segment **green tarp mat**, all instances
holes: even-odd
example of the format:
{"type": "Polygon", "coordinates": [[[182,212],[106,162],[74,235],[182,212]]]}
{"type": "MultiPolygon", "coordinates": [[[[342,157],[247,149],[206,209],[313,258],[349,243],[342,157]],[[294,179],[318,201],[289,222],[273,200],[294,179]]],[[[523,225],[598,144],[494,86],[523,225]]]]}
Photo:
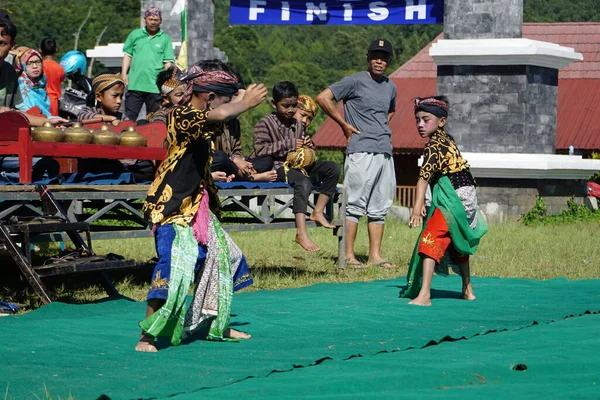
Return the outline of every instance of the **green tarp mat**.
{"type": "Polygon", "coordinates": [[[232,395],[241,394],[243,398],[278,399],[286,398],[327,399],[338,397],[363,398],[430,399],[534,399],[600,399],[600,315],[587,315],[515,331],[505,331],[454,342],[443,342],[423,349],[383,353],[370,357],[353,358],[346,361],[325,361],[318,365],[282,373],[274,373],[265,378],[249,379],[225,387],[210,389],[175,397],[182,400],[192,400],[200,395],[204,398],[228,398],[232,395]]]}
{"type": "MultiPolygon", "coordinates": [[[[238,343],[191,341],[175,348],[165,342],[159,343],[159,354],[145,354],[132,351],[140,332],[136,325],[144,314],[145,304],[126,300],[112,300],[93,304],[73,305],[54,303],[24,315],[0,318],[1,343],[0,393],[8,392],[7,399],[41,397],[46,391],[53,398],[93,399],[103,394],[112,399],[192,398],[205,397],[218,389],[233,396],[244,395],[245,385],[268,384],[286,374],[296,374],[294,367],[308,367],[305,371],[318,371],[326,377],[330,365],[355,364],[365,379],[374,379],[382,373],[378,367],[368,368],[363,360],[390,356],[399,362],[409,355],[415,358],[394,372],[395,379],[410,373],[420,353],[444,346],[461,346],[485,339],[493,347],[494,339],[506,333],[535,332],[540,326],[569,317],[600,311],[600,280],[569,281],[564,279],[540,281],[518,279],[474,278],[473,285],[479,300],[473,302],[459,300],[460,278],[454,277],[434,279],[433,308],[407,306],[408,300],[397,298],[403,280],[345,284],[320,284],[305,288],[243,293],[233,297],[233,325],[252,334],[253,339],[238,343]],[[452,338],[465,340],[430,346],[452,338]]],[[[448,353],[442,361],[430,361],[451,373],[455,367],[460,371],[460,350],[448,353]]],[[[418,372],[407,376],[416,388],[428,371],[423,365],[418,372]]],[[[553,345],[543,346],[545,335],[538,335],[539,344],[548,356],[557,348],[553,345]]],[[[348,383],[330,391],[345,397],[348,383]]],[[[599,337],[597,324],[590,326],[590,336],[599,337]]],[[[482,351],[479,361],[485,363],[487,355],[482,351]]],[[[292,398],[294,387],[285,390],[292,398]]],[[[473,358],[479,352],[472,349],[473,358]]]]}

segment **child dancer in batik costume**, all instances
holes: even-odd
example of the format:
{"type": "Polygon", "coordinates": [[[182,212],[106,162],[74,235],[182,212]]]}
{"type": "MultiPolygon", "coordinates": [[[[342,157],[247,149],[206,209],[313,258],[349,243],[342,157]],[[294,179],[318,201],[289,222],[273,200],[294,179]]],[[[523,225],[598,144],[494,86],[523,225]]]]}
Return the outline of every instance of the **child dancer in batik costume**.
{"type": "Polygon", "coordinates": [[[251,335],[228,328],[233,291],[252,284],[246,262],[240,250],[223,230],[218,220],[219,202],[210,171],[212,138],[223,131],[223,122],[261,103],[268,95],[264,85],[251,85],[240,96],[238,81],[227,65],[216,61],[193,65],[181,79],[187,87],[180,106],[174,107],[167,115],[167,135],[168,153],[158,170],[143,207],[146,218],[154,224],[156,248],[159,260],[155,269],[148,297],[146,319],[139,323],[144,332],[135,350],[153,352],[158,351],[153,343],[154,337],[169,336],[173,344],[179,344],[183,336],[199,328],[205,328],[209,340],[249,339],[251,335]],[[195,282],[196,288],[191,306],[186,311],[186,297],[190,288],[195,282]],[[237,93],[236,101],[230,102],[237,93]]]}
{"type": "Polygon", "coordinates": [[[426,217],[424,226],[414,249],[407,277],[408,283],[401,293],[401,297],[415,298],[408,304],[431,306],[430,293],[431,283],[434,270],[447,275],[449,265],[462,276],[462,295],[465,300],[476,300],[470,281],[470,271],[469,256],[475,253],[481,237],[487,232],[487,226],[478,210],[475,183],[467,163],[463,158],[452,136],[446,133],[444,129],[448,115],[448,101],[442,96],[415,99],[415,116],[417,129],[420,136],[429,139],[424,149],[424,160],[420,170],[415,203],[409,223],[409,227],[420,227],[423,223],[423,217],[426,217]],[[431,185],[432,199],[428,211],[425,205],[425,195],[428,185],[431,185]]]}

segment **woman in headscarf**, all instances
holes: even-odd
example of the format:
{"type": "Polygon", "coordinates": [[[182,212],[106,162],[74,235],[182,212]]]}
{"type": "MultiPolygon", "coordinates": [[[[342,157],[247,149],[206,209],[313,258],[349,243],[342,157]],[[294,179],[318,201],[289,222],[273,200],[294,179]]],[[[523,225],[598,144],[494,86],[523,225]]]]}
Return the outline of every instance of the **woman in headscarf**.
{"type": "Polygon", "coordinates": [[[47,117],[51,117],[50,110],[50,99],[46,91],[46,78],[43,71],[43,66],[42,57],[40,53],[33,49],[27,49],[18,54],[16,60],[16,65],[17,73],[20,73],[18,80],[23,102],[21,106],[19,106],[19,110],[26,112],[35,107],[37,107],[41,113],[47,117]]]}

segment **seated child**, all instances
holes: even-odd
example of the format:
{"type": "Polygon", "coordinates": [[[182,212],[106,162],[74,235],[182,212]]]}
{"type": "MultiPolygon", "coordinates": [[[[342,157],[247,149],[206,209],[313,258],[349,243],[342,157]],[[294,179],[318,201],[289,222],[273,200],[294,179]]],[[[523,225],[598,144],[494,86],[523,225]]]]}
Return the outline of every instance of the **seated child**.
{"type": "Polygon", "coordinates": [[[161,108],[147,115],[146,120],[150,123],[159,122],[166,123],[166,119],[168,112],[173,106],[178,105],[185,92],[185,85],[178,80],[178,75],[181,73],[176,66],[172,66],[166,70],[161,71],[157,76],[156,83],[160,91],[162,98],[161,108]]]}
{"type": "Polygon", "coordinates": [[[44,116],[51,117],[50,108],[50,99],[47,93],[47,79],[44,73],[42,57],[40,53],[33,49],[28,49],[17,55],[17,72],[20,73],[18,80],[23,102],[17,109],[25,112],[34,107],[38,108],[44,116]]]}
{"type": "Polygon", "coordinates": [[[470,271],[469,256],[476,251],[481,237],[487,232],[487,227],[478,210],[475,182],[469,170],[469,166],[462,156],[452,136],[446,133],[444,129],[448,115],[448,101],[442,96],[415,99],[415,116],[418,133],[423,138],[429,139],[424,148],[424,160],[420,170],[416,197],[412,214],[409,223],[409,227],[419,227],[423,222],[423,217],[427,217],[421,233],[415,246],[409,267],[407,287],[400,293],[401,297],[415,298],[409,304],[424,306],[431,306],[430,289],[434,270],[446,275],[448,266],[458,266],[458,272],[462,278],[462,295],[465,300],[476,300],[470,281],[470,271]],[[425,195],[428,184],[432,186],[432,201],[428,213],[425,204],[425,195]]]}
{"type": "Polygon", "coordinates": [[[302,123],[294,118],[298,108],[298,91],[293,83],[285,81],[276,84],[273,89],[273,98],[271,102],[275,112],[261,119],[255,127],[254,136],[254,155],[259,156],[272,156],[277,174],[277,180],[289,183],[294,188],[293,209],[297,230],[295,240],[307,251],[315,252],[321,250],[309,237],[305,221],[309,197],[314,184],[321,184],[320,192],[313,212],[309,218],[327,228],[334,228],[325,217],[324,210],[330,198],[335,192],[340,172],[340,168],[336,163],[328,161],[317,161],[308,166],[298,169],[290,168],[286,161],[289,154],[304,148],[315,149],[314,144],[309,136],[306,136],[302,123]]]}
{"type": "Polygon", "coordinates": [[[229,121],[224,127],[223,134],[215,137],[213,141],[214,151],[211,166],[212,177],[217,182],[225,182],[234,180],[243,181],[251,181],[274,182],[277,178],[276,172],[273,168],[273,159],[269,156],[265,156],[245,159],[242,154],[241,137],[241,129],[239,120],[236,118],[229,121]]]}
{"type": "MultiPolygon", "coordinates": [[[[251,159],[245,158],[242,153],[241,136],[241,127],[238,119],[234,118],[227,122],[221,135],[216,136],[213,140],[213,157],[211,165],[211,169],[213,180],[217,182],[228,182],[233,180],[244,181],[255,181],[272,182],[276,180],[277,176],[273,166],[273,159],[269,156],[256,157],[251,159]]],[[[244,95],[244,84],[241,75],[234,71],[234,73],[241,87],[240,91],[233,97],[232,101],[235,101],[244,95]]]]}
{"type": "Polygon", "coordinates": [[[241,99],[230,103],[231,98],[239,89],[238,81],[227,65],[220,62],[211,61],[193,65],[181,79],[187,86],[180,106],[173,107],[167,117],[167,157],[160,166],[143,206],[145,218],[153,224],[158,259],[147,300],[146,319],[141,322],[142,336],[134,350],[155,353],[154,338],[161,336],[170,337],[172,344],[179,344],[184,333],[190,333],[199,328],[209,341],[249,339],[250,335],[229,327],[231,303],[234,291],[252,283],[246,262],[240,250],[222,228],[217,217],[219,210],[219,199],[209,171],[212,137],[222,131],[224,122],[261,103],[267,96],[265,85],[250,85],[241,99]],[[196,286],[191,304],[186,307],[186,297],[192,285],[196,286]]]}
{"type": "Polygon", "coordinates": [[[100,118],[105,122],[109,122],[116,125],[127,118],[119,111],[122,103],[125,89],[125,84],[119,73],[115,74],[101,74],[94,78],[92,82],[92,91],[88,96],[85,106],[78,115],[78,121],[100,118]]]}
{"type": "Polygon", "coordinates": [[[294,117],[301,122],[306,130],[307,130],[313,120],[316,116],[318,112],[318,106],[314,99],[307,95],[300,95],[298,98],[298,107],[296,113],[294,117]]]}
{"type": "MultiPolygon", "coordinates": [[[[81,121],[99,118],[116,126],[122,121],[126,119],[125,115],[119,111],[122,103],[125,86],[120,74],[101,74],[94,78],[92,82],[92,86],[93,90],[88,97],[87,102],[87,107],[83,108],[78,115],[78,120],[81,121]]],[[[120,160],[98,159],[80,159],[78,167],[80,173],[88,173],[97,174],[107,172],[121,173],[122,172],[133,172],[137,182],[149,181],[153,179],[155,170],[153,161],[145,160],[126,159],[120,160]]]]}

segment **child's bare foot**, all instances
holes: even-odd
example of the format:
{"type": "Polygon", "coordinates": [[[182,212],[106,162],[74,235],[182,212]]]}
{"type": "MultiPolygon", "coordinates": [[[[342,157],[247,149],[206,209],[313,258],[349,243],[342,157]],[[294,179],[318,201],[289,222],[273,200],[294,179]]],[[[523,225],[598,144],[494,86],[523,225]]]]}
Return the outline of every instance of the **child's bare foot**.
{"type": "Polygon", "coordinates": [[[227,338],[238,339],[250,339],[251,335],[247,333],[230,328],[228,328],[223,332],[223,337],[227,338]]]}
{"type": "Polygon", "coordinates": [[[319,246],[312,241],[306,234],[306,236],[297,234],[295,238],[295,241],[299,244],[307,251],[312,252],[316,252],[320,251],[320,250],[319,246]]]}
{"type": "Polygon", "coordinates": [[[431,302],[429,297],[419,296],[418,297],[409,302],[408,304],[420,306],[431,306],[431,302]]]}
{"type": "Polygon", "coordinates": [[[463,295],[463,299],[472,301],[475,300],[476,300],[476,296],[475,296],[471,285],[469,284],[465,287],[463,287],[463,292],[462,290],[463,295]]]}
{"type": "Polygon", "coordinates": [[[135,345],[135,350],[141,352],[156,352],[158,351],[154,345],[154,343],[153,345],[154,339],[147,335],[143,334],[139,342],[135,345]]]}
{"type": "Polygon", "coordinates": [[[274,182],[277,178],[277,172],[274,170],[270,170],[272,171],[269,171],[252,175],[253,181],[268,182],[274,182]]]}
{"type": "Polygon", "coordinates": [[[318,213],[319,212],[314,212],[309,216],[310,220],[314,221],[326,228],[331,229],[335,228],[335,226],[330,223],[322,212],[318,213]]]}

